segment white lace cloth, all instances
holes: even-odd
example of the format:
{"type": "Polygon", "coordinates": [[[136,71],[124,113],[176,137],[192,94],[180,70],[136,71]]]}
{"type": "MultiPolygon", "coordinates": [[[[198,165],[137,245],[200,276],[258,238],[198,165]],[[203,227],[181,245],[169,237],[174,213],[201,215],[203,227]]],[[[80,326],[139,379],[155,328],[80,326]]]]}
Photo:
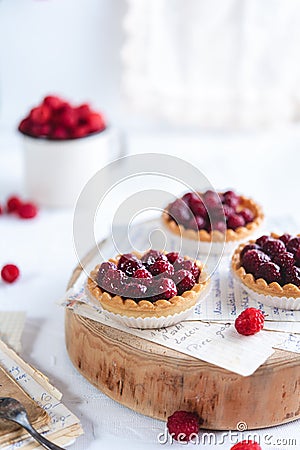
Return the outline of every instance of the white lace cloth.
{"type": "Polygon", "coordinates": [[[124,23],[126,39],[123,51],[123,86],[130,105],[138,111],[145,111],[158,118],[166,118],[173,123],[198,125],[204,127],[242,127],[267,125],[298,120],[300,115],[300,68],[299,53],[300,31],[300,0],[270,0],[188,0],[128,0],[128,12],[124,23]]]}

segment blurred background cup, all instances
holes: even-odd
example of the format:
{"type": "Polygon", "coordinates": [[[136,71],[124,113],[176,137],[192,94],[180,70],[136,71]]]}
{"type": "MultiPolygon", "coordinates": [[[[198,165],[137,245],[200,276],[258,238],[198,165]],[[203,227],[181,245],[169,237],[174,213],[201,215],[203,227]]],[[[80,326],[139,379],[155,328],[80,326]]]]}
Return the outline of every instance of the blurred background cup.
{"type": "Polygon", "coordinates": [[[123,156],[124,150],[122,143],[121,135],[115,128],[107,127],[105,130],[99,133],[84,137],[75,139],[61,140],[51,140],[44,138],[39,138],[22,135],[24,152],[24,167],[25,187],[27,196],[42,206],[49,207],[74,207],[77,199],[81,191],[90,178],[100,169],[113,160],[123,156]]]}

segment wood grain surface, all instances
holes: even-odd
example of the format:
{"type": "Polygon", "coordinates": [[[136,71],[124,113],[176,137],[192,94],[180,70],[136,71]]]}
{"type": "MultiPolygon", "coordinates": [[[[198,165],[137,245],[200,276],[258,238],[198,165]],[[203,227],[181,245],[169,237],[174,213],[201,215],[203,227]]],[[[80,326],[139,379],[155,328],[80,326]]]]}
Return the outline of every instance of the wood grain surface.
{"type": "MultiPolygon", "coordinates": [[[[243,377],[176,351],[134,336],[75,314],[70,310],[66,310],[65,321],[66,345],[70,358],[74,365],[86,379],[114,400],[142,414],[163,420],[177,410],[197,411],[203,420],[203,427],[215,430],[235,430],[240,422],[245,423],[248,429],[263,428],[288,422],[300,418],[300,355],[278,350],[251,376],[243,377]]],[[[75,270],[69,283],[69,287],[75,282],[83,269],[79,265],[75,270]]],[[[85,257],[84,263],[90,261],[96,253],[96,248],[85,257]]]]}

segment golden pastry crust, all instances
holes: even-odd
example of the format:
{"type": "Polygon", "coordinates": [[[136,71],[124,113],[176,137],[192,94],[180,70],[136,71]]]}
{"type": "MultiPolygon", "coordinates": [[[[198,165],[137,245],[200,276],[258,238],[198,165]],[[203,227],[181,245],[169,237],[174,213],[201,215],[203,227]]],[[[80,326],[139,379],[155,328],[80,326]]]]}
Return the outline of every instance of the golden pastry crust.
{"type": "Polygon", "coordinates": [[[240,195],[240,202],[239,209],[249,208],[254,214],[254,220],[243,227],[238,227],[236,230],[228,229],[223,233],[217,230],[210,232],[203,230],[196,231],[191,229],[187,229],[182,225],[177,225],[175,221],[171,219],[167,211],[170,205],[169,204],[163,213],[162,218],[164,225],[173,233],[192,240],[199,240],[205,242],[223,242],[225,233],[225,241],[228,242],[239,241],[246,238],[254,233],[261,224],[264,218],[264,215],[261,207],[251,199],[240,195]]]}
{"type": "MultiPolygon", "coordinates": [[[[101,289],[95,280],[100,266],[99,264],[92,271],[87,281],[86,287],[89,294],[100,303],[103,308],[104,309],[113,313],[129,317],[139,318],[154,317],[158,318],[176,314],[191,308],[196,304],[200,294],[209,286],[209,280],[204,272],[202,271],[203,267],[199,261],[195,261],[201,272],[199,282],[195,284],[191,290],[185,292],[180,296],[175,296],[168,300],[161,299],[154,302],[153,303],[147,300],[141,300],[138,302],[132,299],[124,299],[118,295],[112,296],[101,289]]],[[[117,264],[120,255],[115,259],[110,259],[109,261],[117,264]]],[[[141,255],[135,253],[138,257],[141,255]]]]}
{"type": "MultiPolygon", "coordinates": [[[[243,266],[241,266],[240,259],[240,254],[242,250],[246,245],[255,243],[255,240],[249,240],[251,241],[242,244],[236,249],[232,257],[231,267],[233,272],[235,276],[239,278],[247,287],[260,294],[268,295],[276,297],[296,298],[300,298],[300,289],[295,285],[291,283],[281,286],[277,282],[267,283],[263,278],[255,279],[252,274],[246,272],[243,266]]],[[[279,235],[275,233],[271,233],[271,237],[278,239],[279,235]]],[[[300,234],[297,236],[300,237],[300,234]]]]}

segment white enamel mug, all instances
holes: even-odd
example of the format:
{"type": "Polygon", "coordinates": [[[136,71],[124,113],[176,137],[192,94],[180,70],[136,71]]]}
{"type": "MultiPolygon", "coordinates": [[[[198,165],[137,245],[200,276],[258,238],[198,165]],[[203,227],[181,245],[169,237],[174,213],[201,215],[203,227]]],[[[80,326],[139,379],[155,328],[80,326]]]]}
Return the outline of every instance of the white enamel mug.
{"type": "Polygon", "coordinates": [[[50,207],[74,207],[77,199],[84,186],[95,173],[111,161],[122,156],[122,147],[119,134],[115,129],[108,128],[102,132],[89,136],[81,138],[69,140],[52,140],[41,138],[35,138],[23,134],[25,187],[27,196],[41,206],[50,207]]]}

